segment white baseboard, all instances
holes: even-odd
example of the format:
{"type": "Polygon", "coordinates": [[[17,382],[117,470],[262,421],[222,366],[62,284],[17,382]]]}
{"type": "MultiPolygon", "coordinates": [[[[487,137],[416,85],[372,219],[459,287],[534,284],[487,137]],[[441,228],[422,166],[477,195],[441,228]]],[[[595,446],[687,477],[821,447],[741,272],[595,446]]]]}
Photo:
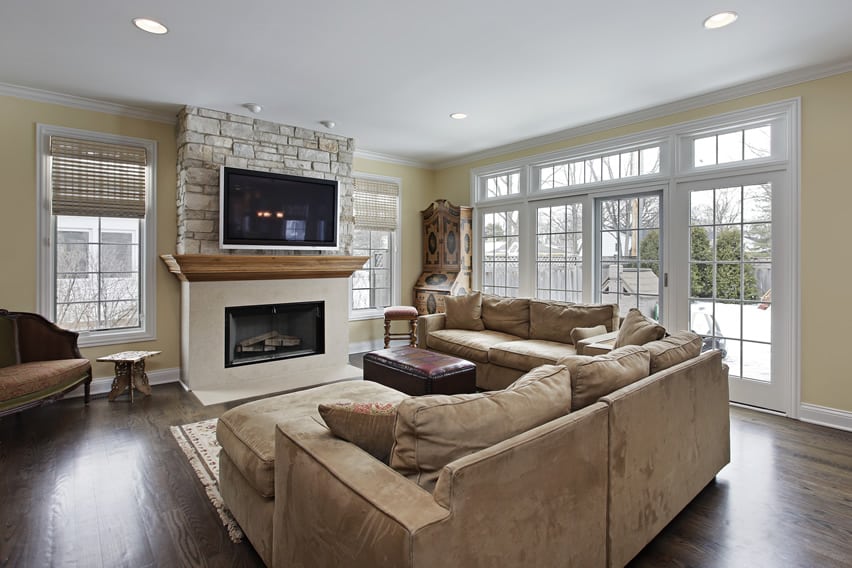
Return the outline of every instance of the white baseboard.
{"type": "Polygon", "coordinates": [[[816,405],[801,403],[799,411],[799,419],[802,421],[834,428],[852,432],[852,412],[844,411],[816,405]]]}
{"type": "MultiPolygon", "coordinates": [[[[180,368],[172,368],[170,369],[157,370],[147,372],[149,382],[150,386],[175,382],[180,382],[180,368]]],[[[109,393],[114,376],[94,378],[91,384],[91,395],[97,395],[109,393]]],[[[67,397],[82,397],[85,393],[81,387],[68,393],[67,397]]]]}
{"type": "MultiPolygon", "coordinates": [[[[374,340],[365,341],[354,343],[349,343],[348,354],[361,353],[383,349],[384,344],[383,339],[378,339],[374,340]]],[[[402,345],[402,342],[397,342],[391,345],[402,345]]]]}

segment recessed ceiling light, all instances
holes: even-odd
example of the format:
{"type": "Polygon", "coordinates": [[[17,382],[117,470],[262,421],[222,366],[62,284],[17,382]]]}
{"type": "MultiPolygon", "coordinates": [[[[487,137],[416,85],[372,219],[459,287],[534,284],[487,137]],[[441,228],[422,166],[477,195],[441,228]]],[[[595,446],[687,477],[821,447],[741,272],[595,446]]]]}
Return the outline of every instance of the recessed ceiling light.
{"type": "Polygon", "coordinates": [[[738,13],[730,11],[725,11],[712,15],[704,20],[703,25],[706,29],[718,29],[730,25],[738,19],[738,13]]]}
{"type": "Polygon", "coordinates": [[[244,103],[242,106],[251,112],[256,114],[261,112],[262,111],[262,107],[260,104],[256,103],[244,103]]]}
{"type": "Polygon", "coordinates": [[[147,18],[134,18],[133,23],[136,27],[146,32],[158,35],[166,34],[168,31],[167,27],[161,23],[155,20],[147,18]]]}
{"type": "Polygon", "coordinates": [[[462,120],[468,117],[468,115],[464,113],[458,112],[448,115],[452,118],[458,120],[462,120]]]}

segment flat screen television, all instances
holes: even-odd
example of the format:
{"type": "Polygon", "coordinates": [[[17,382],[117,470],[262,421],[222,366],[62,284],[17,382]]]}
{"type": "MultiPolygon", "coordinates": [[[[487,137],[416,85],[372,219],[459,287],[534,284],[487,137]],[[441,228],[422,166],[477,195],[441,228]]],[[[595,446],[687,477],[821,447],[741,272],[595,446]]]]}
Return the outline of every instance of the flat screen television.
{"type": "Polygon", "coordinates": [[[222,166],[220,173],[220,247],[225,249],[338,249],[339,227],[339,190],[337,181],[227,167],[222,166]]]}

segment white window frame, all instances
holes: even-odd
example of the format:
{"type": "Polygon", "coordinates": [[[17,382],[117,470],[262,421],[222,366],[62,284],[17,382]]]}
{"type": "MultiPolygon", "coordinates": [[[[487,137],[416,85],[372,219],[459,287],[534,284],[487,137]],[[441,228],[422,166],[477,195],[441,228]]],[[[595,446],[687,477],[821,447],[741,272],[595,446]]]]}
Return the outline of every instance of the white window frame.
{"type": "MultiPolygon", "coordinates": [[[[403,186],[401,178],[366,173],[354,172],[352,178],[361,179],[366,179],[394,184],[398,187],[396,228],[391,234],[391,254],[392,258],[391,279],[391,305],[399,305],[401,296],[401,211],[403,186]]],[[[352,278],[350,276],[348,286],[348,299],[349,321],[360,321],[384,318],[383,308],[353,310],[352,293],[352,278]]],[[[353,223],[353,233],[356,228],[353,223]]]]}
{"type": "Polygon", "coordinates": [[[78,346],[88,347],[156,340],[156,197],[157,141],[42,124],[37,124],[36,150],[37,162],[36,182],[37,200],[37,311],[50,320],[54,321],[55,277],[55,243],[53,238],[55,222],[51,209],[51,166],[49,141],[51,136],[62,136],[106,143],[142,146],[147,150],[148,162],[146,169],[146,211],[144,220],[140,224],[140,327],[131,329],[87,331],[79,331],[78,346]]]}

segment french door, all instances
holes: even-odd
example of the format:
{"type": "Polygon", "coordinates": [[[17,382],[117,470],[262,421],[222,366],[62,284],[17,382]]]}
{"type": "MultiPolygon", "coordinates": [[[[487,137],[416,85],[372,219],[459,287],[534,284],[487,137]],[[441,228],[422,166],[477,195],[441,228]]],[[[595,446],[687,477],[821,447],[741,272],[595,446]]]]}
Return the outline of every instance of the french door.
{"type": "Polygon", "coordinates": [[[789,210],[792,201],[784,194],[789,190],[781,174],[768,173],[737,176],[678,184],[674,199],[678,229],[683,238],[674,240],[673,246],[679,249],[675,256],[684,260],[673,268],[679,272],[678,281],[686,284],[678,295],[680,319],[688,321],[689,329],[703,336],[703,349],[721,349],[730,373],[730,395],[732,401],[782,412],[788,411],[792,363],[789,358],[792,351],[793,275],[792,261],[794,244],[789,210]]]}

